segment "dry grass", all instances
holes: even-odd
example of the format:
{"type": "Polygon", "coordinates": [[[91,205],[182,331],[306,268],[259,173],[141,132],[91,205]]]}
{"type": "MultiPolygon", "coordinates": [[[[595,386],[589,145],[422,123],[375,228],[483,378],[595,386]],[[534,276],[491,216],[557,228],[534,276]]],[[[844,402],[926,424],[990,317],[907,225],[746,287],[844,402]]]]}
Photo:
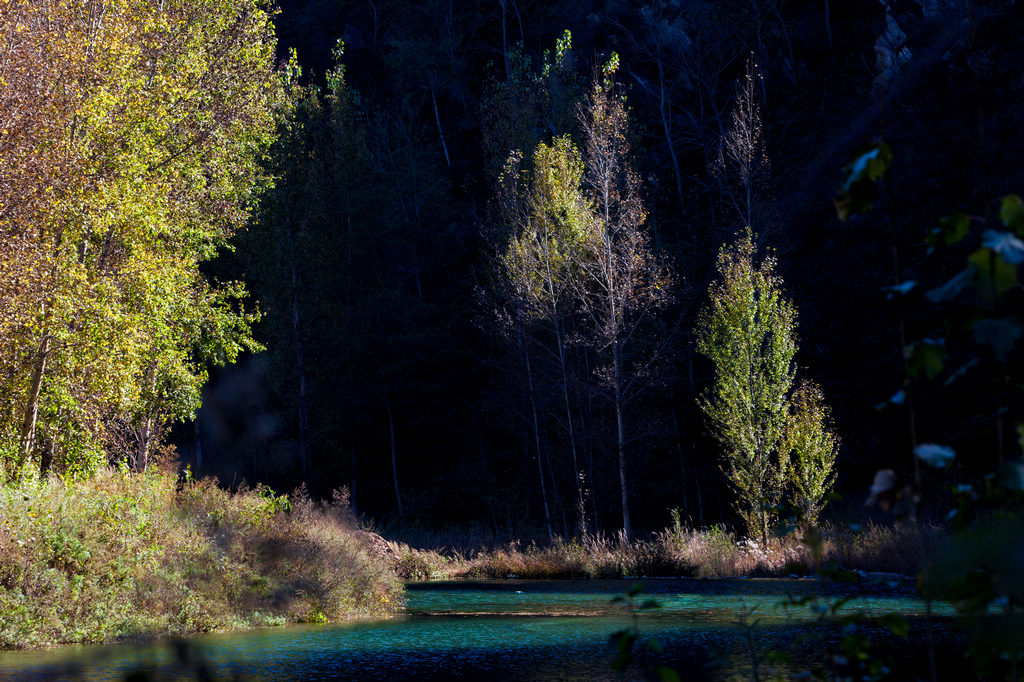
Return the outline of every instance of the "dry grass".
{"type": "Polygon", "coordinates": [[[945,531],[936,526],[904,524],[888,525],[869,524],[865,527],[855,529],[845,526],[829,526],[824,529],[823,559],[841,567],[866,571],[889,572],[910,576],[918,574],[924,567],[927,560],[943,549],[949,538],[945,531]]]}
{"type": "Polygon", "coordinates": [[[317,506],[301,493],[289,500],[263,488],[228,493],[209,480],[178,485],[174,475],[157,473],[136,476],[110,470],[82,483],[53,479],[0,488],[0,647],[17,648],[181,634],[292,622],[326,622],[358,615],[391,611],[401,603],[401,586],[389,562],[373,555],[352,524],[347,508],[342,505],[317,506]]]}
{"type": "MultiPolygon", "coordinates": [[[[697,577],[701,578],[752,577],[775,577],[813,574],[815,566],[811,551],[794,535],[773,539],[767,547],[737,536],[721,525],[699,530],[677,525],[655,534],[651,539],[627,542],[621,534],[611,537],[602,535],[570,540],[556,538],[547,545],[510,543],[494,548],[466,551],[417,549],[403,543],[390,543],[400,577],[411,580],[474,578],[483,579],[558,579],[640,577],[697,577]]],[[[832,526],[821,529],[823,561],[841,569],[914,575],[922,568],[924,558],[940,546],[945,536],[938,528],[870,525],[856,532],[845,526],[832,526]]]]}

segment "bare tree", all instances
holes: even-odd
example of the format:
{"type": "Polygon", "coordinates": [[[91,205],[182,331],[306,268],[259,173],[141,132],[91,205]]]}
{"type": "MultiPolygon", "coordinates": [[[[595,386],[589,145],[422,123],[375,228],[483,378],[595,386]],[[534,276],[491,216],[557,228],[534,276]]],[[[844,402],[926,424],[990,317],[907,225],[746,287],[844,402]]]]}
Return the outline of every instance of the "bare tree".
{"type": "Polygon", "coordinates": [[[583,266],[582,299],[593,324],[593,344],[606,360],[600,372],[615,408],[619,478],[624,532],[627,538],[632,534],[628,497],[627,423],[626,406],[642,387],[656,353],[645,348],[644,327],[667,302],[670,276],[650,247],[644,225],[646,214],[640,198],[640,180],[629,164],[628,114],[613,79],[618,66],[618,56],[614,53],[594,82],[578,115],[585,142],[585,182],[595,213],[589,248],[590,253],[583,266]]]}
{"type": "Polygon", "coordinates": [[[762,189],[767,178],[769,168],[760,113],[760,96],[763,78],[752,55],[747,59],[744,78],[737,84],[735,101],[732,108],[730,126],[722,138],[718,164],[719,170],[729,175],[738,187],[738,197],[735,193],[729,194],[732,204],[746,227],[755,228],[754,222],[762,207],[762,189]]]}

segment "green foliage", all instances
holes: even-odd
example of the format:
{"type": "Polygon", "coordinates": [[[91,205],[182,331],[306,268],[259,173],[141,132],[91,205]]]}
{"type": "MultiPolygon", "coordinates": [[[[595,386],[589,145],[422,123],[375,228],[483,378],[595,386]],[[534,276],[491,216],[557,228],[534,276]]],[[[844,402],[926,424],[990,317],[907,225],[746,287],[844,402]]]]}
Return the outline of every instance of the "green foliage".
{"type": "Polygon", "coordinates": [[[575,107],[582,90],[576,67],[570,32],[566,30],[556,41],[555,54],[545,51],[539,73],[521,45],[510,47],[506,62],[510,70],[503,80],[492,78],[485,90],[480,107],[480,126],[487,174],[492,178],[500,176],[504,162],[510,152],[532,150],[549,134],[557,135],[572,128],[575,107]]]}
{"type": "Polygon", "coordinates": [[[847,172],[847,177],[835,199],[835,206],[840,220],[845,221],[855,215],[868,211],[872,208],[878,193],[877,184],[889,169],[893,157],[889,147],[883,140],[871,145],[852,160],[843,170],[847,172]]]}
{"type": "Polygon", "coordinates": [[[839,447],[839,439],[832,429],[830,412],[820,387],[808,380],[802,380],[792,396],[789,418],[787,422],[784,449],[790,451],[790,480],[792,488],[792,502],[797,509],[802,523],[810,527],[816,526],[823,505],[834,484],[836,476],[835,465],[839,447]]]}
{"type": "Polygon", "coordinates": [[[718,278],[709,289],[710,301],[700,315],[697,328],[698,348],[716,367],[714,385],[698,402],[723,449],[726,461],[723,467],[737,495],[736,508],[751,535],[766,543],[786,486],[789,469],[789,452],[786,446],[789,397],[795,374],[793,359],[796,352],[796,309],[783,294],[781,280],[774,272],[775,260],[770,256],[757,264],[752,235],[748,232],[730,247],[723,247],[718,258],[718,278]]]}
{"type": "Polygon", "coordinates": [[[556,319],[561,313],[571,278],[579,272],[586,242],[590,235],[592,222],[591,207],[582,192],[583,162],[579,151],[568,136],[560,136],[549,145],[542,142],[537,145],[532,158],[532,174],[520,169],[517,154],[513,154],[506,165],[501,188],[506,219],[514,230],[502,259],[503,273],[524,303],[530,316],[556,319]]]}
{"type": "Polygon", "coordinates": [[[663,654],[664,646],[656,637],[643,638],[639,626],[638,613],[660,608],[661,604],[657,600],[648,598],[638,603],[638,599],[643,595],[643,584],[636,581],[625,595],[618,595],[612,599],[612,603],[624,604],[631,620],[630,626],[614,632],[609,639],[609,643],[615,654],[611,667],[621,673],[638,666],[649,669],[654,678],[667,682],[678,682],[681,678],[675,670],[667,666],[654,664],[648,660],[649,655],[663,654]]]}
{"type": "Polygon", "coordinates": [[[152,471],[142,475],[102,470],[88,481],[70,482],[55,478],[0,487],[0,648],[20,648],[191,633],[268,624],[336,620],[362,613],[388,613],[401,603],[401,587],[391,566],[381,558],[372,556],[338,509],[319,507],[303,496],[282,497],[265,488],[229,494],[209,479],[180,486],[175,476],[152,471]]]}
{"type": "MultiPolygon", "coordinates": [[[[31,62],[11,66],[27,78],[61,83],[58,107],[2,107],[26,147],[45,152],[45,167],[35,169],[47,190],[6,220],[0,255],[4,276],[28,269],[25,285],[3,303],[26,311],[0,330],[0,342],[11,369],[0,382],[0,454],[5,480],[48,468],[72,475],[90,474],[110,456],[142,469],[165,421],[193,416],[209,362],[231,362],[242,349],[256,349],[249,327],[258,315],[243,308],[244,288],[238,283],[214,284],[200,274],[200,264],[225,249],[266,182],[258,160],[274,134],[273,109],[278,103],[281,84],[273,69],[275,42],[270,10],[259,0],[69,2],[61,0],[41,12],[29,3],[14,3],[0,15],[4,34],[20,33],[17,59],[31,62]],[[31,244],[30,253],[14,244],[19,241],[31,244]],[[46,14],[46,27],[36,25],[40,14],[46,14]]],[[[5,184],[0,204],[12,206],[29,187],[24,183],[5,184]]],[[[24,169],[30,160],[16,156],[4,160],[24,169]]]]}
{"type": "MultiPolygon", "coordinates": [[[[981,409],[957,396],[952,405],[953,413],[976,423],[994,423],[996,466],[979,481],[960,482],[953,488],[957,506],[948,513],[954,533],[951,545],[938,553],[922,553],[925,564],[918,576],[918,590],[927,600],[942,599],[953,604],[972,633],[967,653],[980,679],[1015,679],[1023,658],[1021,644],[1022,620],[1016,611],[1024,602],[1024,590],[1020,578],[1024,561],[1018,547],[1022,528],[1020,483],[1024,469],[1024,437],[1019,444],[1022,449],[1007,460],[1003,446],[1004,421],[1016,424],[1018,433],[1024,434],[1017,406],[1021,397],[1020,340],[1024,335],[1024,318],[1020,315],[1018,266],[1024,262],[1024,243],[1019,238],[1024,227],[1024,202],[1015,194],[1001,200],[998,217],[1005,230],[985,229],[979,247],[967,256],[967,268],[924,295],[928,302],[937,306],[950,338],[906,343],[904,348],[909,378],[933,383],[945,374],[947,357],[955,354],[963,363],[945,378],[946,387],[970,372],[981,376],[981,367],[989,367],[982,384],[993,399],[981,409]]],[[[952,248],[970,238],[972,221],[985,225],[986,217],[971,218],[959,211],[946,218],[925,238],[930,253],[939,247],[952,248]]],[[[984,454],[974,441],[966,454],[958,455],[951,446],[926,442],[915,446],[914,456],[936,469],[946,469],[965,460],[974,467],[984,454]]],[[[872,501],[892,488],[893,471],[883,470],[876,475],[872,501]]],[[[842,645],[863,660],[870,660],[858,642],[847,636],[842,645]]],[[[901,622],[887,625],[896,636],[904,636],[905,628],[901,622]]],[[[914,492],[909,502],[911,518],[920,493],[914,492]]],[[[875,169],[880,177],[888,163],[875,169]]],[[[863,165],[858,158],[850,166],[863,165]]]]}

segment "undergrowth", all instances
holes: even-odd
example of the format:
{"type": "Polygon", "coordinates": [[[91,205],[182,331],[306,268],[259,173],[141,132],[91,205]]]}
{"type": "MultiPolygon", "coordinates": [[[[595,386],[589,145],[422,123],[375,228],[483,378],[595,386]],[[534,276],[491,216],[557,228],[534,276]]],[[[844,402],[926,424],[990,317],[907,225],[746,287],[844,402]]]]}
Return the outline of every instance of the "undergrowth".
{"type": "Polygon", "coordinates": [[[393,611],[402,602],[402,587],[390,562],[368,550],[343,499],[328,505],[314,504],[302,490],[288,498],[261,487],[229,493],[210,480],[180,482],[175,474],[152,472],[140,475],[108,470],[89,480],[70,482],[55,477],[0,488],[0,648],[29,648],[57,644],[113,641],[299,622],[315,623],[393,611]]]}
{"type": "MultiPolygon", "coordinates": [[[[555,538],[548,544],[514,542],[475,550],[439,548],[418,550],[405,543],[388,543],[398,574],[405,580],[476,578],[483,579],[554,579],[644,577],[693,577],[697,578],[772,577],[814,574],[815,567],[811,552],[796,533],[770,540],[767,546],[737,536],[722,525],[695,530],[675,524],[645,540],[628,541],[622,536],[590,535],[582,539],[555,538]]],[[[922,569],[924,558],[940,546],[945,536],[940,530],[926,526],[870,525],[855,530],[845,526],[826,526],[820,529],[822,561],[845,570],[895,573],[911,577],[922,569]]]]}

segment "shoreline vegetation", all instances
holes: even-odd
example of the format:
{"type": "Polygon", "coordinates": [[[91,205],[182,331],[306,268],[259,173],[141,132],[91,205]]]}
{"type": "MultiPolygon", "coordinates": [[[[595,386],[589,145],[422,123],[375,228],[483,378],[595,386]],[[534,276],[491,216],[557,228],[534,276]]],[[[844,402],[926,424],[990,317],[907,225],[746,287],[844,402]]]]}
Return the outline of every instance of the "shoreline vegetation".
{"type": "Polygon", "coordinates": [[[647,539],[626,540],[620,531],[616,536],[600,535],[568,540],[556,537],[548,544],[512,542],[483,549],[470,549],[458,539],[432,536],[424,540],[387,541],[399,577],[406,581],[477,579],[507,579],[716,578],[776,578],[813,576],[822,566],[832,566],[840,570],[912,579],[923,569],[926,559],[945,545],[948,536],[940,527],[903,524],[890,525],[872,524],[862,527],[826,524],[820,528],[821,560],[816,564],[810,550],[797,533],[771,538],[766,547],[738,535],[721,524],[702,529],[688,528],[677,522],[647,539]]]}
{"type": "MultiPolygon", "coordinates": [[[[196,480],[156,467],[143,474],[108,468],[89,480],[71,481],[54,477],[11,484],[0,490],[0,649],[26,649],[60,645],[143,640],[274,625],[333,622],[395,613],[403,603],[403,581],[447,579],[575,579],[637,577],[782,577],[815,573],[809,550],[793,535],[771,541],[766,549],[720,526],[697,530],[678,523],[646,539],[598,536],[569,540],[556,538],[547,544],[523,543],[485,544],[479,537],[427,534],[401,542],[361,529],[343,489],[326,504],[315,503],[303,487],[286,496],[262,486],[227,492],[213,479],[196,480]]],[[[906,547],[939,547],[946,536],[936,528],[870,525],[857,533],[836,525],[822,529],[823,560],[843,569],[911,575],[920,570],[920,554],[907,553],[906,547]]]]}
{"type": "Polygon", "coordinates": [[[390,565],[374,556],[362,532],[357,530],[342,493],[326,506],[312,502],[303,489],[290,496],[279,496],[264,487],[225,492],[214,479],[195,480],[151,469],[142,475],[108,469],[87,480],[67,481],[54,477],[0,487],[0,649],[22,649],[58,645],[140,640],[291,623],[320,623],[395,612],[403,602],[403,586],[390,565]]]}

